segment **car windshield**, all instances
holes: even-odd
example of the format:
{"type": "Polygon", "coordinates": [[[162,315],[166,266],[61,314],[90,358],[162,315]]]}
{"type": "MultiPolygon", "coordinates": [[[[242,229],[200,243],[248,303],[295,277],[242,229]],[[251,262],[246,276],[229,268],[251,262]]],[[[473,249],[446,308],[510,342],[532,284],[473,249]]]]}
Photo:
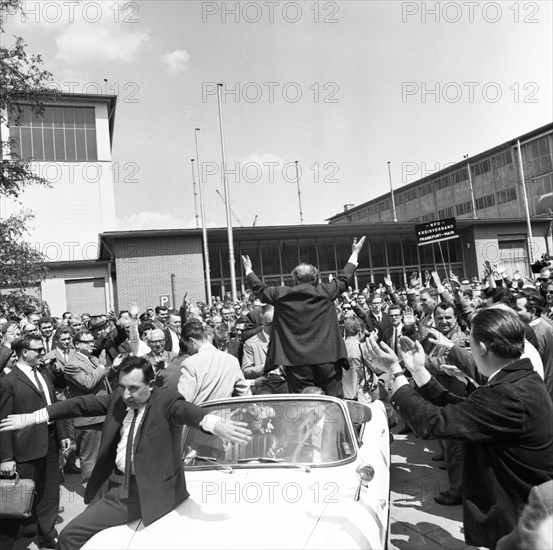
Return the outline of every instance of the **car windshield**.
{"type": "Polygon", "coordinates": [[[351,458],[356,453],[351,434],[342,407],[335,402],[320,400],[276,400],[253,402],[237,401],[236,402],[207,406],[208,414],[214,414],[223,418],[246,423],[253,434],[249,443],[245,445],[224,442],[216,436],[194,429],[185,429],[183,436],[183,456],[185,469],[208,468],[224,468],[248,465],[294,464],[327,465],[351,458]]]}

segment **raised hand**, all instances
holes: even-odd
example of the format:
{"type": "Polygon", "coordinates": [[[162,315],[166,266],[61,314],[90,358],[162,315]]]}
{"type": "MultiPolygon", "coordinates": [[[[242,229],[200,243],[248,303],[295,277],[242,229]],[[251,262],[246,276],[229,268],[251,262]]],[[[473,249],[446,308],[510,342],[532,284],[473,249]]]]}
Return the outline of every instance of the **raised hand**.
{"type": "Polygon", "coordinates": [[[359,254],[364,243],[366,238],[364,235],[358,242],[357,239],[358,238],[354,238],[352,246],[352,253],[355,254],[359,254]]]}
{"type": "Polygon", "coordinates": [[[388,277],[384,277],[384,282],[387,287],[393,287],[393,283],[392,282],[388,277]]]}
{"type": "Polygon", "coordinates": [[[242,255],[241,257],[244,270],[245,274],[246,273],[252,270],[252,262],[249,257],[248,255],[242,255]]]}
{"type": "Polygon", "coordinates": [[[412,348],[408,351],[404,351],[402,346],[401,356],[405,367],[412,373],[425,369],[425,361],[426,357],[423,349],[419,341],[415,341],[412,348]]]}
{"type": "Polygon", "coordinates": [[[139,309],[139,308],[136,302],[132,302],[131,306],[129,311],[132,318],[135,319],[138,317],[139,309]]]}

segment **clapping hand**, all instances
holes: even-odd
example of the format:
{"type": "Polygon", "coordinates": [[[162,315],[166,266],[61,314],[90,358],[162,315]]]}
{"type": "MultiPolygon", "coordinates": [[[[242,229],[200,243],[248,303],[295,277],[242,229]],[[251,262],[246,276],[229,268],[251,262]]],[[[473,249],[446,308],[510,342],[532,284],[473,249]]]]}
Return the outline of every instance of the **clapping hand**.
{"type": "Polygon", "coordinates": [[[450,349],[453,347],[454,343],[441,333],[434,329],[429,329],[428,334],[428,342],[429,342],[439,347],[450,349]]]}
{"type": "Polygon", "coordinates": [[[399,360],[397,356],[391,348],[383,342],[378,342],[375,335],[371,334],[368,339],[370,353],[374,363],[376,363],[378,367],[387,372],[391,372],[394,366],[399,366],[399,360]]]}
{"type": "Polygon", "coordinates": [[[425,368],[425,363],[426,357],[423,349],[419,341],[412,342],[409,338],[403,337],[400,339],[401,351],[401,356],[405,367],[413,374],[418,370],[421,370],[425,368]],[[404,338],[413,344],[411,348],[407,351],[407,342],[401,342],[404,338]]]}

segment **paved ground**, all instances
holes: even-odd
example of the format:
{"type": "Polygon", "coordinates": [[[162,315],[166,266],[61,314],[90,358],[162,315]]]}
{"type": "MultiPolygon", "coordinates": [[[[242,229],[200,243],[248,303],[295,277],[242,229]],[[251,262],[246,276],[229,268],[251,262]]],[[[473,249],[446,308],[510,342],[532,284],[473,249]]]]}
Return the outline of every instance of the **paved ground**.
{"type": "Polygon", "coordinates": [[[407,435],[394,435],[395,440],[391,447],[391,502],[391,545],[400,550],[475,549],[464,542],[461,506],[445,506],[434,503],[434,497],[447,486],[447,473],[438,467],[445,462],[433,462],[430,457],[439,453],[438,443],[434,441],[423,441],[411,433],[407,435]]]}
{"type": "MultiPolygon", "coordinates": [[[[464,543],[461,506],[443,506],[435,503],[434,498],[447,484],[447,474],[438,467],[444,462],[433,462],[430,457],[438,452],[438,444],[434,441],[424,441],[411,434],[405,435],[395,435],[395,440],[391,448],[392,459],[391,472],[391,537],[392,547],[398,550],[475,549],[464,543]]],[[[79,475],[66,475],[61,497],[61,502],[65,509],[60,518],[58,527],[59,531],[74,517],[84,509],[79,475]]]]}

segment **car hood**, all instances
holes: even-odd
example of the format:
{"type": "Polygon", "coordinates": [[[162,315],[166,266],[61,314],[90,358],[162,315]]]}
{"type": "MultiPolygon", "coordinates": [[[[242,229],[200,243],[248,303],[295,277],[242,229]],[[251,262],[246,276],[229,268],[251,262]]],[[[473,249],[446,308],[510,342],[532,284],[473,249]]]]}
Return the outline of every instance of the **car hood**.
{"type": "Polygon", "coordinates": [[[300,548],[304,549],[327,548],[381,548],[387,517],[387,505],[375,499],[374,503],[353,500],[358,481],[350,465],[341,477],[338,471],[343,468],[321,468],[306,472],[302,470],[280,470],[268,468],[237,470],[230,474],[212,470],[201,472],[187,472],[187,483],[191,497],[148,527],[139,522],[106,530],[95,537],[85,548],[124,548],[136,550],[157,548],[172,549],[217,549],[300,548]]]}

